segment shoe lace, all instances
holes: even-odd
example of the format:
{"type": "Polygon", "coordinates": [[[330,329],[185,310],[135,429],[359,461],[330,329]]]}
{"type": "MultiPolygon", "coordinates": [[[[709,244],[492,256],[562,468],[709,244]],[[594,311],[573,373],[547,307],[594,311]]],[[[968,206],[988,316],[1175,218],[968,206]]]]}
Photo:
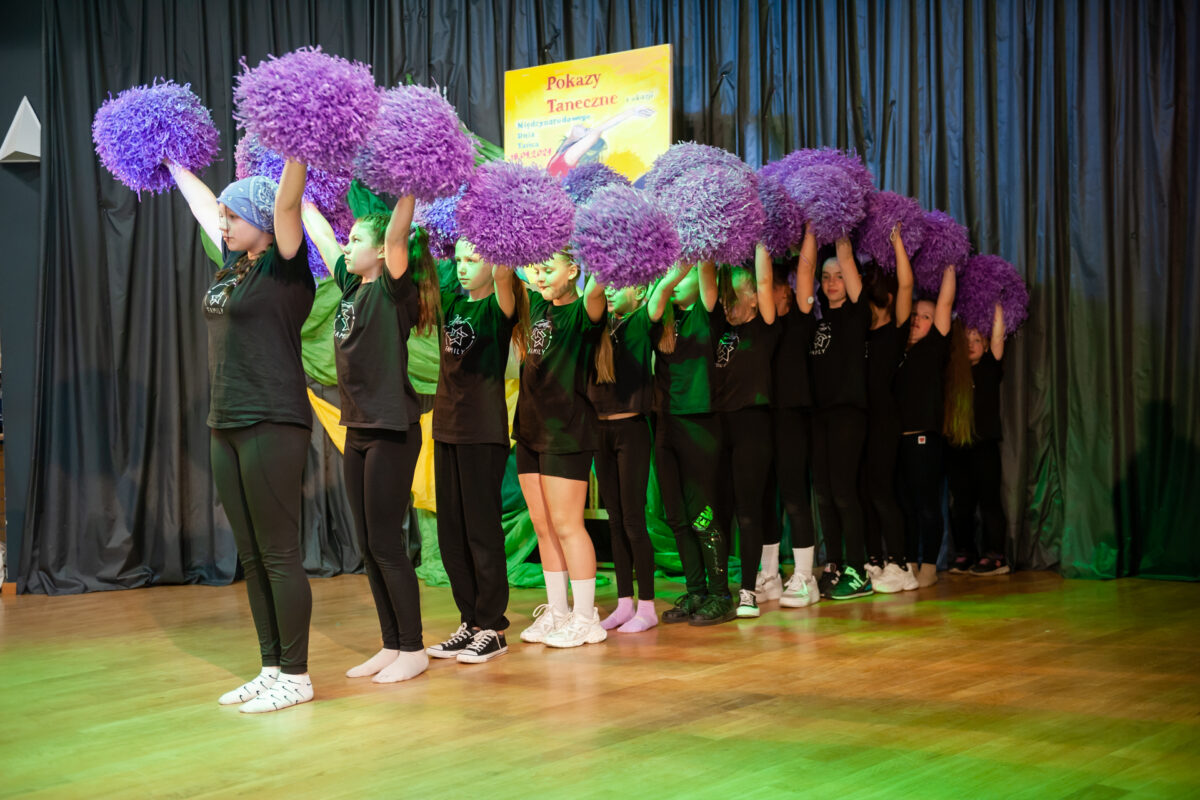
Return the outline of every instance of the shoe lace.
{"type": "Polygon", "coordinates": [[[748,590],[743,589],[739,591],[739,604],[745,606],[751,605],[756,606],[757,604],[754,593],[748,590]]]}
{"type": "Polygon", "coordinates": [[[496,638],[496,633],[491,630],[482,630],[475,634],[471,641],[464,649],[475,654],[481,653],[489,644],[492,639],[496,638]]]}

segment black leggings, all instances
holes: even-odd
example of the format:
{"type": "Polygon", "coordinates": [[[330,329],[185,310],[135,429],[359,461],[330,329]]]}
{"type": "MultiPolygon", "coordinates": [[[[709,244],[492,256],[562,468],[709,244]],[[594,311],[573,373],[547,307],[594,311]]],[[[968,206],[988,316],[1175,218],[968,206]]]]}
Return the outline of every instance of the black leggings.
{"type": "Polygon", "coordinates": [[[652,446],[651,432],[644,415],[639,416],[617,420],[599,420],[599,446],[594,456],[597,481],[608,513],[615,573],[619,597],[633,597],[634,564],[636,568],[639,600],[654,600],[654,551],[648,535],[645,510],[652,446]]]}
{"type": "Polygon", "coordinates": [[[712,413],[688,415],[658,414],[654,435],[655,464],[667,523],[672,529],[681,560],[688,593],[704,595],[711,591],[722,595],[728,592],[728,586],[708,586],[706,559],[696,528],[717,529],[716,525],[704,521],[706,517],[711,520],[716,493],[720,424],[716,416],[712,413]]]}
{"type": "Polygon", "coordinates": [[[901,503],[905,520],[906,546],[906,561],[936,564],[944,534],[944,522],[941,506],[941,491],[943,475],[943,440],[941,434],[925,433],[904,434],[900,439],[898,471],[901,503]]]}
{"type": "Polygon", "coordinates": [[[406,431],[348,428],[343,461],[346,489],[366,572],[378,615],[384,648],[412,652],[423,650],[419,590],[416,575],[408,555],[403,522],[408,506],[415,467],[421,448],[421,430],[418,426],[406,431]]]}
{"type": "Polygon", "coordinates": [[[859,464],[866,432],[866,411],[850,406],[839,406],[813,413],[813,472],[827,561],[859,567],[865,562],[863,532],[863,513],[857,487],[859,464]]]}
{"type": "Polygon", "coordinates": [[[905,560],[905,542],[903,517],[897,500],[896,481],[896,469],[900,435],[899,426],[887,420],[872,419],[868,422],[865,451],[861,473],[860,491],[867,520],[865,539],[867,554],[882,561],[884,557],[896,561],[905,560]]]}
{"type": "Polygon", "coordinates": [[[509,450],[502,444],[452,444],[434,441],[435,489],[438,518],[438,541],[442,559],[462,621],[471,627],[502,631],[510,625],[505,616],[509,595],[504,533],[501,522],[502,508],[502,487],[509,450]]]}
{"type": "Polygon", "coordinates": [[[764,499],[767,476],[769,472],[772,434],[770,410],[765,406],[754,406],[720,414],[723,433],[718,492],[719,508],[717,516],[724,531],[732,531],[732,521],[736,517],[739,530],[739,554],[741,562],[741,588],[753,592],[762,551],[764,519],[764,499]]]}
{"type": "Polygon", "coordinates": [[[247,427],[211,430],[210,457],[218,496],[232,527],[244,576],[263,666],[279,666],[284,674],[306,674],[312,599],[300,548],[300,518],[303,474],[311,432],[307,428],[293,424],[262,422],[247,427]]]}
{"type": "Polygon", "coordinates": [[[950,515],[951,529],[956,549],[960,555],[974,556],[978,554],[975,545],[975,513],[978,508],[982,524],[983,540],[983,554],[997,556],[1005,555],[1006,522],[1001,499],[1001,460],[998,440],[985,440],[966,447],[948,447],[946,452],[950,498],[950,515]]]}
{"type": "Polygon", "coordinates": [[[791,541],[794,548],[812,547],[815,543],[815,528],[812,515],[811,498],[812,485],[810,472],[812,429],[811,412],[800,408],[776,408],[771,411],[774,440],[771,464],[766,483],[763,543],[769,545],[781,543],[782,533],[773,490],[776,485],[791,528],[791,541]]]}

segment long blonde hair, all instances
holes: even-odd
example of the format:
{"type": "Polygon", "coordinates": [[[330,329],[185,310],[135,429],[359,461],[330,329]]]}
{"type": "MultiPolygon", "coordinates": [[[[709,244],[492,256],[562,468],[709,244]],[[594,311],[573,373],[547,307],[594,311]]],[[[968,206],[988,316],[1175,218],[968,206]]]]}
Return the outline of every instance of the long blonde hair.
{"type": "Polygon", "coordinates": [[[955,320],[951,325],[949,359],[945,370],[944,397],[943,433],[950,444],[959,447],[970,445],[975,439],[973,402],[974,398],[974,387],[965,326],[960,320],[955,320]]]}

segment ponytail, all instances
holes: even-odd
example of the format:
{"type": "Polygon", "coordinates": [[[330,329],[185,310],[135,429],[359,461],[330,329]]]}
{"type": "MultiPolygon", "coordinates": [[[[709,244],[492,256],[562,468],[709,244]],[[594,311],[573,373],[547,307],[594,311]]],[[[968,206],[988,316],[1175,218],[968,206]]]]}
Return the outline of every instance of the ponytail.
{"type": "Polygon", "coordinates": [[[668,301],[661,319],[662,329],[657,348],[660,353],[665,354],[671,354],[675,351],[676,343],[676,336],[674,304],[668,301]]]}
{"type": "Polygon", "coordinates": [[[968,351],[968,343],[965,328],[961,320],[955,320],[951,326],[949,360],[945,371],[943,432],[950,444],[957,447],[970,445],[975,438],[973,398],[974,392],[972,372],[968,351]]]}
{"type": "Polygon", "coordinates": [[[606,314],[601,336],[595,352],[594,361],[596,380],[597,384],[611,384],[616,382],[612,335],[611,316],[606,314]]]}
{"type": "Polygon", "coordinates": [[[415,327],[418,335],[428,335],[440,328],[442,311],[440,285],[436,263],[429,248],[428,235],[424,228],[417,227],[410,235],[408,244],[409,250],[408,268],[418,289],[419,314],[415,327]]]}
{"type": "Polygon", "coordinates": [[[516,320],[511,337],[518,361],[523,361],[527,353],[528,343],[531,325],[528,289],[513,270],[510,279],[514,296],[516,320]]]}

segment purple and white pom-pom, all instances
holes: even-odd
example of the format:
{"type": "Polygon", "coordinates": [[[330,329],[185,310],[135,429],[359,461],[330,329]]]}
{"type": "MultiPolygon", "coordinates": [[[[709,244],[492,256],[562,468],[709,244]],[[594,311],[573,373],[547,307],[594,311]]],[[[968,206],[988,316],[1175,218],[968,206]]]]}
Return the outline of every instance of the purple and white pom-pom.
{"type": "Polygon", "coordinates": [[[600,162],[590,162],[578,166],[569,171],[562,181],[563,188],[577,207],[587,203],[598,189],[613,184],[629,186],[629,181],[626,177],[600,162]]]}
{"type": "Polygon", "coordinates": [[[541,169],[502,161],[495,161],[479,166],[457,206],[456,215],[459,235],[471,242],[482,257],[493,264],[515,267],[542,262],[566,246],[573,230],[574,206],[559,182],[541,169]]]}
{"type": "Polygon", "coordinates": [[[428,203],[418,202],[414,214],[414,223],[427,231],[431,253],[438,259],[453,259],[455,246],[459,237],[456,215],[457,206],[467,188],[465,183],[457,193],[428,203]]]}
{"type": "Polygon", "coordinates": [[[817,164],[786,173],[783,182],[784,187],[796,202],[819,245],[829,244],[849,235],[866,215],[866,194],[846,170],[839,166],[828,164],[817,164]]]}
{"type": "Polygon", "coordinates": [[[912,262],[916,287],[922,293],[928,296],[936,296],[940,290],[943,272],[947,266],[956,266],[956,273],[961,274],[970,253],[970,243],[968,230],[947,213],[935,210],[926,213],[924,239],[912,262]]]}
{"type": "Polygon", "coordinates": [[[454,107],[434,89],[408,84],[382,92],[378,117],[355,161],[356,175],[362,182],[377,192],[399,196],[412,195],[418,199],[428,201],[452,194],[469,178],[474,169],[475,146],[462,127],[454,107]]]}
{"type": "Polygon", "coordinates": [[[645,189],[656,194],[686,173],[699,166],[723,164],[736,169],[753,172],[742,160],[735,155],[721,148],[692,142],[684,142],[673,145],[656,158],[651,168],[639,181],[645,189]]]}
{"type": "Polygon", "coordinates": [[[681,244],[681,259],[686,262],[714,261],[731,264],[740,264],[752,257],[756,246],[762,236],[765,214],[758,195],[758,179],[754,172],[730,165],[709,163],[681,173],[659,189],[658,196],[661,206],[673,219],[681,244]]]}
{"type": "Polygon", "coordinates": [[[208,110],[190,89],[190,84],[180,85],[168,80],[160,82],[156,79],[152,84],[132,87],[105,101],[94,115],[92,134],[96,152],[105,168],[119,181],[137,192],[161,193],[174,186],[174,180],[163,162],[168,159],[194,172],[209,166],[219,150],[219,137],[208,110]]]}
{"type": "Polygon", "coordinates": [[[996,303],[1000,303],[1003,314],[1006,335],[1010,335],[1017,330],[1027,317],[1029,297],[1025,283],[1012,264],[999,256],[989,255],[978,255],[969,259],[958,282],[955,309],[958,316],[968,328],[977,330],[986,338],[991,336],[996,303]]]}
{"type": "Polygon", "coordinates": [[[579,264],[599,282],[618,288],[645,284],[663,274],[680,258],[680,241],[670,217],[640,191],[624,185],[614,184],[596,189],[587,204],[578,209],[571,243],[573,252],[579,264]]]}
{"type": "MultiPolygon", "coordinates": [[[[352,177],[349,170],[329,171],[310,166],[307,171],[304,198],[313,203],[328,217],[331,211],[345,204],[352,177]]],[[[257,135],[249,134],[240,138],[235,151],[236,175],[239,179],[255,175],[268,177],[278,183],[286,160],[279,154],[263,146],[257,135]]]]}
{"type": "Polygon", "coordinates": [[[896,267],[895,250],[891,240],[891,234],[896,225],[900,225],[900,236],[906,252],[911,259],[923,243],[926,228],[924,212],[916,200],[893,192],[881,191],[872,193],[867,198],[866,215],[856,231],[856,249],[887,272],[894,272],[896,267]]]}
{"type": "Polygon", "coordinates": [[[777,176],[763,168],[759,173],[759,197],[765,213],[765,221],[762,234],[762,242],[772,257],[780,258],[786,255],[789,249],[800,241],[804,232],[804,214],[799,206],[785,189],[777,176]]]}
{"type": "Polygon", "coordinates": [[[243,72],[236,77],[234,118],[250,133],[257,134],[264,146],[284,156],[330,171],[344,170],[351,164],[377,117],[380,97],[368,66],[324,53],[318,48],[300,48],[279,58],[270,57],[251,70],[242,59],[243,72]]]}

